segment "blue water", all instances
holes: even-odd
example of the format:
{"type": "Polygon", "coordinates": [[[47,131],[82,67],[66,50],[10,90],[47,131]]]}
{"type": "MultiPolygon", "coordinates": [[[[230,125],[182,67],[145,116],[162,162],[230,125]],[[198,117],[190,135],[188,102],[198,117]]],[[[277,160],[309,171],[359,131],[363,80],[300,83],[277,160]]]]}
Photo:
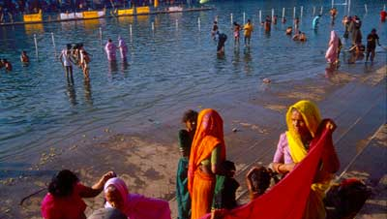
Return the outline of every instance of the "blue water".
{"type": "MultiPolygon", "coordinates": [[[[18,156],[28,160],[28,155],[35,151],[40,151],[54,142],[59,143],[89,130],[137,118],[146,110],[157,112],[160,102],[172,105],[196,96],[218,93],[231,90],[256,89],[263,78],[267,77],[277,81],[289,81],[319,75],[325,64],[324,53],[327,47],[331,28],[336,29],[342,36],[343,30],[341,19],[348,10],[346,6],[337,6],[339,12],[335,27],[331,27],[328,12],[331,2],[326,1],[324,6],[321,1],[260,1],[230,1],[212,4],[217,8],[211,11],[144,16],[59,23],[54,23],[0,27],[0,58],[6,58],[13,63],[14,69],[10,74],[0,69],[0,162],[10,162],[18,156]],[[92,54],[91,71],[91,83],[85,83],[80,69],[74,68],[75,82],[73,86],[67,85],[61,65],[56,57],[65,44],[82,42],[88,52],[92,54]],[[234,21],[243,22],[243,13],[254,22],[255,28],[250,49],[244,48],[242,41],[238,50],[234,47],[229,13],[233,13],[234,21]],[[126,40],[130,50],[129,67],[119,62],[112,66],[106,61],[103,46],[110,37],[116,42],[119,35],[126,40]],[[293,6],[297,6],[297,16],[301,16],[300,5],[304,8],[300,29],[307,34],[309,40],[305,43],[294,42],[284,34],[284,29],[292,24],[293,6]],[[287,24],[281,24],[280,19],[269,35],[265,34],[259,24],[258,10],[263,10],[262,18],[271,14],[271,9],[275,8],[275,14],[281,17],[283,7],[286,7],[287,24]],[[225,57],[218,57],[216,53],[216,44],[210,37],[212,22],[218,15],[220,30],[228,35],[225,57]],[[323,6],[324,15],[320,21],[320,29],[316,32],[312,31],[313,7],[318,11],[323,6]],[[31,58],[31,65],[25,68],[18,62],[21,50],[26,50],[31,58]],[[39,54],[35,54],[34,34],[36,34],[39,54]],[[53,45],[51,33],[54,33],[56,49],[53,45]],[[151,22],[155,22],[155,32],[151,27],[151,22]],[[130,36],[129,25],[133,28],[130,36]],[[200,30],[198,23],[200,18],[200,30]]],[[[384,3],[380,1],[352,1],[351,14],[357,14],[363,21],[363,40],[373,27],[377,28],[381,43],[387,44],[387,25],[379,23],[379,13],[384,3]],[[364,11],[365,2],[368,6],[368,15],[364,11]]]]}

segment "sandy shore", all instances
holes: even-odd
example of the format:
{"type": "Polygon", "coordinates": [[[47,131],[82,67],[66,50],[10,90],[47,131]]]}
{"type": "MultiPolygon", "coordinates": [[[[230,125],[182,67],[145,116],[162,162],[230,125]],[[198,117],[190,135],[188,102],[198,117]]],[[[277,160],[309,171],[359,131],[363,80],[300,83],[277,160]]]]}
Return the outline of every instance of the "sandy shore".
{"type": "MultiPolygon", "coordinates": [[[[71,169],[77,172],[82,182],[87,185],[91,185],[106,171],[113,170],[127,182],[130,192],[143,194],[147,196],[162,198],[170,201],[173,215],[176,216],[176,206],[174,202],[175,188],[175,174],[179,156],[177,144],[177,131],[181,128],[180,119],[182,112],[190,108],[197,110],[210,107],[218,110],[223,118],[228,158],[236,162],[238,173],[237,178],[243,186],[238,194],[243,195],[244,181],[240,181],[244,172],[252,163],[259,162],[267,163],[271,160],[279,134],[285,130],[284,115],[288,106],[301,99],[308,99],[316,101],[320,105],[323,116],[341,119],[342,96],[352,87],[363,96],[350,97],[351,102],[358,102],[372,95],[373,91],[385,88],[386,72],[386,53],[379,53],[375,64],[366,66],[362,63],[350,66],[343,66],[337,72],[331,73],[322,72],[315,78],[278,83],[274,81],[268,85],[258,81],[256,87],[242,88],[238,91],[210,94],[204,98],[199,97],[183,102],[162,106],[154,113],[137,119],[130,124],[128,122],[115,124],[84,134],[83,139],[59,148],[54,146],[41,153],[33,166],[22,168],[24,171],[11,172],[15,164],[2,164],[1,171],[4,177],[0,178],[0,192],[3,197],[0,201],[0,218],[40,218],[40,203],[45,193],[45,190],[29,198],[22,205],[18,205],[21,199],[45,187],[54,173],[63,168],[71,169]],[[232,132],[235,127],[238,132],[232,132]],[[131,130],[130,126],[137,126],[131,130]]],[[[100,194],[97,198],[86,200],[88,205],[86,215],[99,208],[103,205],[103,198],[100,194]]],[[[338,124],[338,134],[344,133],[346,128],[338,124]]],[[[345,159],[346,153],[339,149],[340,157],[345,159]]],[[[357,112],[348,112],[349,115],[357,112]]],[[[379,125],[375,120],[374,125],[379,125]]]]}

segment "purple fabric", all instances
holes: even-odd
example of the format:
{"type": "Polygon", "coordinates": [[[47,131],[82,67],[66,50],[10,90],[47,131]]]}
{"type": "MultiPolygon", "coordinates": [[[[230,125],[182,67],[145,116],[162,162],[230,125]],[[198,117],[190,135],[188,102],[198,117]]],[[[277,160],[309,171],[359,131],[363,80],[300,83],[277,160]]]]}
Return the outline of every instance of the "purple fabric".
{"type": "Polygon", "coordinates": [[[108,42],[105,47],[105,52],[106,50],[108,60],[111,61],[115,61],[116,59],[116,50],[117,48],[115,44],[111,42],[112,43],[108,42]]]}
{"type": "Polygon", "coordinates": [[[294,163],[291,156],[287,138],[286,135],[286,133],[284,133],[280,135],[280,137],[275,154],[273,159],[273,163],[286,163],[284,164],[294,163]]]}
{"type": "Polygon", "coordinates": [[[127,45],[126,45],[125,41],[121,38],[119,38],[119,42],[118,46],[120,50],[121,59],[126,59],[126,55],[128,51],[127,45]]]}

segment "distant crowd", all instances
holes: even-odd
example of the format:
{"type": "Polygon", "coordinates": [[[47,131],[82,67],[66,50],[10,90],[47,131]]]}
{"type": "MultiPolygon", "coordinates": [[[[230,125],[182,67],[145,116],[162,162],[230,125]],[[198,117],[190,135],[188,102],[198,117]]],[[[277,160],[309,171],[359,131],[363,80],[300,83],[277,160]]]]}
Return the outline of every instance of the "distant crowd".
{"type": "MultiPolygon", "coordinates": [[[[71,12],[78,12],[90,10],[99,10],[105,8],[120,8],[124,7],[129,8],[133,6],[142,6],[149,5],[154,1],[144,0],[77,0],[12,0],[5,0],[0,2],[0,23],[11,22],[15,21],[15,17],[19,16],[23,14],[38,13],[39,11],[44,12],[55,12],[57,13],[70,11],[71,12]]],[[[160,5],[168,5],[185,4],[188,2],[185,0],[159,0],[160,5]]],[[[191,0],[190,3],[197,3],[199,0],[191,0]]]]}

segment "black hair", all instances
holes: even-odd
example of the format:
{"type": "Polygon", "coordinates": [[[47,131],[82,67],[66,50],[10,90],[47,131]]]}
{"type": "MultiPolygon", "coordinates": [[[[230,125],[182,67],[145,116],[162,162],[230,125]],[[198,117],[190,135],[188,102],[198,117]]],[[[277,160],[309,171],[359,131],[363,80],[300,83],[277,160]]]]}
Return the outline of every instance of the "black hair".
{"type": "Polygon", "coordinates": [[[70,44],[66,44],[67,49],[71,49],[72,45],[70,44]]]}
{"type": "Polygon", "coordinates": [[[250,177],[250,181],[252,182],[253,189],[259,194],[263,194],[269,186],[270,185],[271,175],[269,171],[264,167],[259,165],[258,167],[257,165],[257,170],[252,173],[250,177]]]}
{"type": "Polygon", "coordinates": [[[226,172],[230,172],[234,171],[235,173],[236,169],[234,162],[227,160],[225,160],[222,164],[223,167],[226,172]]]}
{"type": "Polygon", "coordinates": [[[79,180],[77,176],[71,171],[66,169],[60,171],[57,175],[53,177],[48,187],[48,191],[55,197],[65,197],[71,195],[73,191],[74,187],[74,186],[79,180]]]}
{"type": "Polygon", "coordinates": [[[195,111],[190,109],[191,110],[187,110],[183,115],[182,120],[181,118],[182,123],[184,123],[188,121],[196,121],[198,116],[198,112],[195,111]]]}
{"type": "Polygon", "coordinates": [[[112,42],[112,41],[109,37],[108,42],[112,42]]]}

